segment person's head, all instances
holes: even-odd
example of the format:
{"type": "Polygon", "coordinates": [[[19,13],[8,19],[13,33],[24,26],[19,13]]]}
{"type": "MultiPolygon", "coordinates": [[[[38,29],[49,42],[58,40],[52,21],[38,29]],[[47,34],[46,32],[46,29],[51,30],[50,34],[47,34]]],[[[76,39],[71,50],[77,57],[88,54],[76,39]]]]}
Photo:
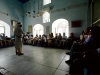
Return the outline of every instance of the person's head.
{"type": "Polygon", "coordinates": [[[63,36],[65,36],[65,33],[63,33],[63,36]]]}
{"type": "Polygon", "coordinates": [[[22,23],[18,22],[18,25],[21,29],[22,27],[22,23]]]}
{"type": "Polygon", "coordinates": [[[38,36],[41,37],[41,35],[38,36]]]}
{"type": "Polygon", "coordinates": [[[47,39],[47,37],[44,33],[44,37],[46,37],[47,39]]]}
{"type": "Polygon", "coordinates": [[[71,31],[70,36],[74,36],[74,33],[72,32],[71,31]]]}
{"type": "Polygon", "coordinates": [[[53,37],[53,33],[51,33],[51,37],[53,37]]]}
{"type": "Polygon", "coordinates": [[[61,36],[61,33],[59,33],[59,36],[61,36]]]}
{"type": "Polygon", "coordinates": [[[51,34],[48,35],[51,36],[51,34]]]}
{"type": "Polygon", "coordinates": [[[29,34],[29,32],[26,33],[29,34]]]}
{"type": "Polygon", "coordinates": [[[91,27],[87,27],[84,31],[84,33],[88,35],[90,30],[93,28],[91,27]]]}
{"type": "Polygon", "coordinates": [[[33,37],[33,35],[30,36],[33,37]]]}
{"type": "Polygon", "coordinates": [[[3,36],[5,36],[5,34],[3,32],[3,36]]]}
{"type": "Polygon", "coordinates": [[[36,37],[38,37],[38,34],[36,34],[36,37]]]}

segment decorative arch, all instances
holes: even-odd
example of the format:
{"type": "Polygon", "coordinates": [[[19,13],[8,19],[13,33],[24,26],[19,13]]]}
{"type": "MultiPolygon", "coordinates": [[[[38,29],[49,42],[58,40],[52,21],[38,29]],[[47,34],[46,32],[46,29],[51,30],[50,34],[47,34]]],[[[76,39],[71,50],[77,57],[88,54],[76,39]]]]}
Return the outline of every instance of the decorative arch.
{"type": "Polygon", "coordinates": [[[34,25],[33,30],[33,34],[35,38],[36,34],[41,35],[45,34],[44,33],[44,29],[43,25],[39,24],[35,24],[37,25],[34,25]]]}
{"type": "Polygon", "coordinates": [[[4,27],[4,31],[5,35],[6,36],[10,37],[10,26],[5,22],[0,20],[0,24],[4,27]]]}
{"type": "Polygon", "coordinates": [[[54,35],[57,33],[61,33],[62,36],[64,32],[68,38],[69,34],[69,24],[67,20],[65,19],[61,19],[63,18],[55,20],[52,24],[52,31],[54,35]]]}

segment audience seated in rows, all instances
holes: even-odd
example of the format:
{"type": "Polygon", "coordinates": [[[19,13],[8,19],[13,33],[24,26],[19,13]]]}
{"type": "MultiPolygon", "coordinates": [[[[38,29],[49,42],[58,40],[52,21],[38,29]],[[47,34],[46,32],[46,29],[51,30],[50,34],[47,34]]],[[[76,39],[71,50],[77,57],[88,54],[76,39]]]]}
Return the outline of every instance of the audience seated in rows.
{"type": "Polygon", "coordinates": [[[37,33],[35,37],[31,36],[31,39],[29,35],[27,37],[27,34],[24,38],[24,44],[30,44],[35,46],[38,45],[36,46],[48,47],[61,48],[69,48],[71,44],[72,44],[75,39],[74,33],[71,33],[69,37],[67,39],[67,35],[66,37],[64,32],[62,37],[60,32],[58,36],[57,32],[55,35],[55,38],[52,32],[51,34],[50,32],[49,36],[48,36],[44,34],[43,33],[42,38],[40,34],[39,37],[37,33]]]}
{"type": "MultiPolygon", "coordinates": [[[[99,72],[96,67],[99,66],[100,66],[99,63],[96,63],[100,60],[96,58],[100,58],[100,55],[99,57],[96,50],[99,48],[100,48],[100,38],[99,40],[100,36],[100,35],[97,34],[100,32],[100,27],[96,26],[92,27],[88,27],[86,31],[87,33],[87,35],[84,41],[80,44],[76,42],[74,42],[70,50],[70,59],[67,61],[64,62],[69,63],[71,64],[70,69],[70,71],[71,75],[74,75],[72,73],[76,74],[75,73],[77,72],[78,74],[76,75],[80,75],[79,72],[80,71],[82,73],[85,73],[82,71],[86,68],[87,69],[86,72],[88,73],[89,70],[90,72],[90,74],[85,74],[86,75],[100,75],[100,73],[98,74],[97,73],[99,72]],[[77,66],[77,68],[75,68],[76,64],[77,66]],[[81,64],[79,67],[78,64],[81,64]],[[95,66],[92,66],[93,65],[95,66]],[[74,67],[74,70],[73,68],[74,67]]],[[[82,75],[84,74],[82,74],[80,74],[82,75]]]]}
{"type": "Polygon", "coordinates": [[[1,34],[0,35],[0,47],[5,47],[14,45],[14,40],[4,35],[6,34],[3,33],[1,34]]]}

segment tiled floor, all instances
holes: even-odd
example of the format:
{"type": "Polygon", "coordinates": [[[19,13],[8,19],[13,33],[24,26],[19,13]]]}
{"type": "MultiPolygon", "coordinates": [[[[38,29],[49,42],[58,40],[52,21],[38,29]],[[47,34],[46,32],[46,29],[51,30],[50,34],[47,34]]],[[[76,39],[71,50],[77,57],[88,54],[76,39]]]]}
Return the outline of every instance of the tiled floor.
{"type": "Polygon", "coordinates": [[[5,71],[5,75],[65,75],[68,74],[69,69],[69,65],[67,64],[65,64],[65,60],[68,60],[69,58],[69,56],[65,54],[65,53],[69,51],[69,50],[58,49],[48,48],[38,47],[34,46],[24,45],[23,47],[23,51],[24,55],[19,56],[15,55],[15,48],[13,47],[4,48],[0,49],[0,66],[5,68],[7,70],[13,73],[9,74],[7,74],[5,71]]]}

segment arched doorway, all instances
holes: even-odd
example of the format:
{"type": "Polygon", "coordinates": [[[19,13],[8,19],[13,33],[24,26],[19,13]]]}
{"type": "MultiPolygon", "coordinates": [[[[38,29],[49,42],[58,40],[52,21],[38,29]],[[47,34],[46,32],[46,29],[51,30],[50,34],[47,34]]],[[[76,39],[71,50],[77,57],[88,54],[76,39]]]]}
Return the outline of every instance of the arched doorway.
{"type": "Polygon", "coordinates": [[[35,38],[36,34],[41,35],[43,35],[44,31],[43,33],[44,29],[44,27],[40,24],[36,24],[35,26],[34,24],[33,30],[33,34],[35,38]]]}
{"type": "Polygon", "coordinates": [[[59,19],[55,20],[52,24],[52,31],[54,35],[57,33],[61,33],[62,36],[64,32],[68,38],[69,34],[69,24],[67,20],[65,19],[59,19]]]}
{"type": "Polygon", "coordinates": [[[10,37],[10,26],[6,23],[5,22],[0,20],[0,26],[2,27],[0,27],[2,30],[3,31],[0,30],[0,31],[4,33],[6,37],[7,36],[10,37]]]}

